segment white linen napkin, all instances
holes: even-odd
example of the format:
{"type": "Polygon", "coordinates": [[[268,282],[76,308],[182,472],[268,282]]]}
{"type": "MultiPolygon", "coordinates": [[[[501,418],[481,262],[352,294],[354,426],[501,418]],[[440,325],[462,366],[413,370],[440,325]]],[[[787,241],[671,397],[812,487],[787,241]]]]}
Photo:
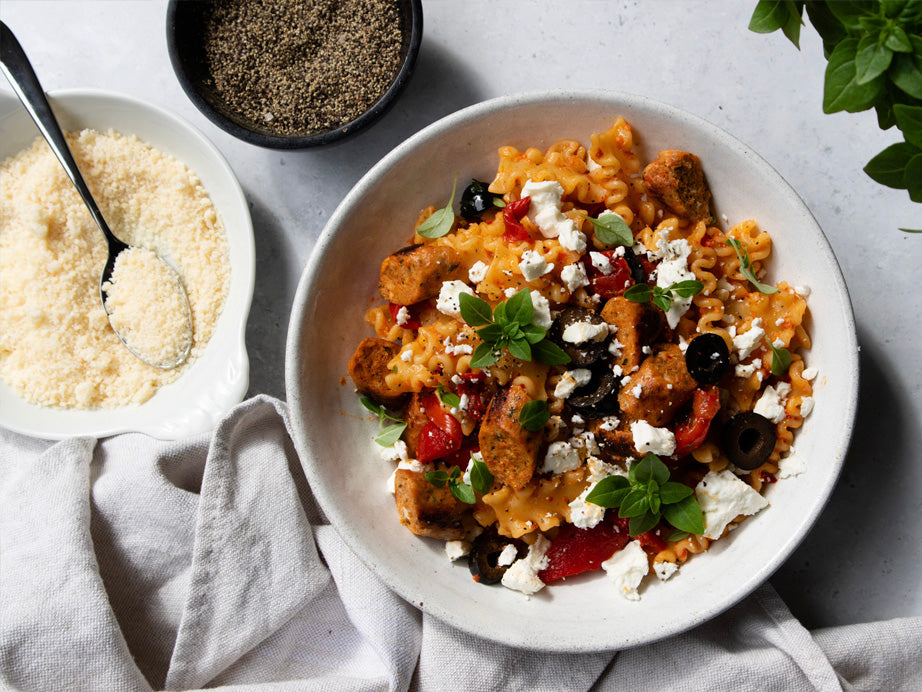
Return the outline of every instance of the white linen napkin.
{"type": "Polygon", "coordinates": [[[212,434],[178,442],[162,442],[134,433],[97,441],[85,437],[50,444],[0,430],[0,685],[15,690],[186,690],[206,687],[233,690],[615,690],[625,688],[652,690],[922,690],[922,617],[810,631],[801,626],[768,584],[723,615],[685,634],[628,651],[581,655],[536,653],[512,649],[463,633],[421,613],[394,594],[348,549],[325,519],[311,495],[290,440],[284,403],[258,396],[232,410],[212,434]]]}

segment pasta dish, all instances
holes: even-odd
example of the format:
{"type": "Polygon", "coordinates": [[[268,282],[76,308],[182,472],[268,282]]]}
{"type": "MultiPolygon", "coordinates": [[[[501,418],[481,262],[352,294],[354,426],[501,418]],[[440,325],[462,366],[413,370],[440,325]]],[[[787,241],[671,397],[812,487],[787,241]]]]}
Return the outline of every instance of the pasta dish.
{"type": "Polygon", "coordinates": [[[773,241],[752,219],[731,224],[714,216],[703,162],[692,152],[669,149],[644,164],[635,152],[632,126],[621,117],[607,131],[591,135],[587,144],[563,138],[546,149],[501,147],[492,181],[470,180],[455,204],[455,190],[420,213],[408,245],[382,260],[378,291],[383,300],[365,313],[374,334],[358,344],[348,370],[366,408],[379,415],[378,445],[394,469],[390,482],[399,521],[415,534],[443,541],[449,559],[467,562],[475,581],[500,584],[529,595],[556,581],[599,570],[628,600],[637,600],[647,575],[670,580],[684,562],[766,507],[764,487],[803,469],[791,446],[794,435],[812,408],[815,371],[803,362],[811,341],[804,324],[809,288],[765,282],[773,241]]]}

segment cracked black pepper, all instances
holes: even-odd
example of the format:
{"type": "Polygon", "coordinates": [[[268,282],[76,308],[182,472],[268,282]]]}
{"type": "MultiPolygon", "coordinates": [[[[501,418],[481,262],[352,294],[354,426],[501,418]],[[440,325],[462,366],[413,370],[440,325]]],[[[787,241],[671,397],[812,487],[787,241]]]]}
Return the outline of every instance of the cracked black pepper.
{"type": "Polygon", "coordinates": [[[213,11],[206,25],[204,47],[213,89],[231,110],[258,128],[279,135],[307,135],[336,129],[361,115],[385,93],[401,66],[402,18],[395,0],[215,0],[213,11]]]}

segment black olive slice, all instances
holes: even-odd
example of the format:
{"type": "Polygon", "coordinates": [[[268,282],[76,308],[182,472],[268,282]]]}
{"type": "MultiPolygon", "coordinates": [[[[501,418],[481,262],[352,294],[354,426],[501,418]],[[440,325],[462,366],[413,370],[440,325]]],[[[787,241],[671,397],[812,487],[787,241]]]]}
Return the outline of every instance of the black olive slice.
{"type": "Polygon", "coordinates": [[[465,189],[462,194],[460,202],[460,213],[463,218],[469,221],[478,221],[483,213],[489,209],[493,208],[494,193],[490,192],[488,188],[488,183],[472,179],[470,184],[465,189]]]}
{"type": "Polygon", "coordinates": [[[751,411],[737,414],[730,418],[723,430],[723,440],[724,450],[729,460],[737,467],[744,470],[754,470],[763,464],[770,456],[774,448],[776,440],[775,426],[772,422],[760,414],[751,411]]]}
{"type": "Polygon", "coordinates": [[[619,410],[618,397],[617,399],[619,381],[608,366],[594,368],[591,380],[585,385],[576,389],[567,400],[568,405],[577,412],[594,418],[614,414],[619,410]]]}
{"type": "Polygon", "coordinates": [[[473,541],[468,561],[470,572],[480,584],[493,584],[499,582],[508,568],[497,564],[500,555],[506,547],[511,544],[516,545],[517,557],[521,555],[522,551],[521,546],[507,538],[503,538],[492,532],[482,534],[473,541]]]}
{"type": "Polygon", "coordinates": [[[631,272],[632,278],[636,284],[647,282],[647,276],[642,263],[631,248],[625,247],[624,254],[624,258],[631,272]]]}
{"type": "Polygon", "coordinates": [[[563,340],[563,333],[569,325],[581,322],[587,322],[593,324],[607,324],[604,319],[591,310],[577,306],[571,306],[563,311],[555,320],[548,332],[548,338],[563,349],[571,359],[570,367],[581,367],[593,364],[607,354],[608,337],[597,341],[591,340],[576,344],[563,340]]]}
{"type": "Polygon", "coordinates": [[[689,373],[698,383],[708,385],[715,384],[721,380],[728,371],[730,363],[730,355],[729,350],[724,339],[715,333],[704,333],[693,339],[689,344],[685,353],[686,367],[689,373]]]}

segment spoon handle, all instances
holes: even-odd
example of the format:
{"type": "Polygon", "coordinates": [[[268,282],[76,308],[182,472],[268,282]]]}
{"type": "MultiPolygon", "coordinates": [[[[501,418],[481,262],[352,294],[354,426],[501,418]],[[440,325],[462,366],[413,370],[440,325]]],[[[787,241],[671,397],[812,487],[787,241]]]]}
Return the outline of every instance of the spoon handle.
{"type": "Polygon", "coordinates": [[[95,221],[103,232],[111,249],[121,250],[126,246],[110,230],[91,193],[75,161],[62,131],[28,58],[15,36],[6,24],[0,20],[0,67],[19,98],[34,121],[79,193],[95,221]]]}

